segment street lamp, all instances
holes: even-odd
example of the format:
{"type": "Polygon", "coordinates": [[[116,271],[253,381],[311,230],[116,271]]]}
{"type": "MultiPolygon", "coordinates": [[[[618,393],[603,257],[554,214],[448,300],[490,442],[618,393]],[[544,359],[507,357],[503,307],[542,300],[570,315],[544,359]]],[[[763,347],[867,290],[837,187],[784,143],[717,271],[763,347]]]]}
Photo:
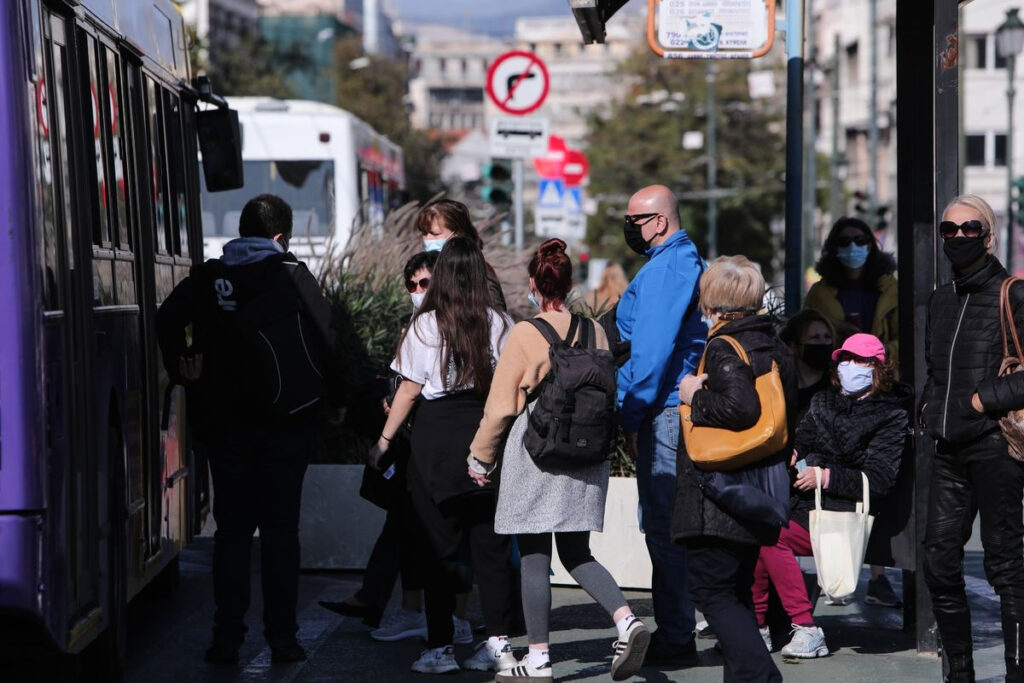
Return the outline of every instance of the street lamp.
{"type": "Polygon", "coordinates": [[[1007,235],[1007,247],[1006,268],[1012,275],[1015,246],[1015,234],[1012,187],[1013,177],[1013,116],[1015,92],[1014,86],[1015,68],[1015,59],[1024,47],[1024,24],[1018,15],[1019,8],[1007,9],[1005,21],[996,30],[996,47],[997,55],[1006,61],[1008,78],[1007,100],[1008,104],[1008,121],[1006,141],[1007,193],[1007,213],[1006,217],[1007,235]]]}

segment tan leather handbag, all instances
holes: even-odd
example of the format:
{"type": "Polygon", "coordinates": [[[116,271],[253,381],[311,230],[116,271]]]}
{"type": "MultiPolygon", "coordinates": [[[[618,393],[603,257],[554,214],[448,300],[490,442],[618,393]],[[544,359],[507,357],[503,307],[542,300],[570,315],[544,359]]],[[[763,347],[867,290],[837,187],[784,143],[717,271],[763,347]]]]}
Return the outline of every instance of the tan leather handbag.
{"type": "MultiPolygon", "coordinates": [[[[777,363],[773,360],[771,370],[755,378],[755,386],[761,405],[761,413],[755,426],[742,430],[694,425],[691,420],[691,407],[680,405],[680,412],[683,438],[688,455],[699,469],[711,471],[735,470],[758,461],[782,450],[788,442],[788,430],[786,418],[786,405],[782,382],[777,363]]],[[[721,335],[712,340],[721,339],[731,344],[742,361],[750,366],[749,356],[737,340],[727,335],[721,335]]],[[[704,373],[707,349],[701,359],[697,371],[698,375],[704,373]]]]}
{"type": "MultiPolygon", "coordinates": [[[[1008,277],[1002,282],[999,301],[999,311],[1003,345],[1003,359],[998,373],[999,377],[1007,376],[1024,370],[1024,355],[1014,319],[1009,294],[1009,288],[1020,279],[1015,277],[1008,277]],[[1011,355],[1008,342],[1008,336],[1012,339],[1016,355],[1011,355]]],[[[1010,412],[999,420],[999,425],[1006,439],[1010,456],[1019,461],[1024,461],[1024,408],[1010,412]]]]}

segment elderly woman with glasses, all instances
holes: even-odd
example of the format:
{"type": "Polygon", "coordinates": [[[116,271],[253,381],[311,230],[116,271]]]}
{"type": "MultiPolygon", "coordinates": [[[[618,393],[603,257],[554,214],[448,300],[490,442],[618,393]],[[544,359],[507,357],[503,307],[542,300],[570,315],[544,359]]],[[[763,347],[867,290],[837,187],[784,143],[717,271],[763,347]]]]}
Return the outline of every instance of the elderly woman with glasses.
{"type": "Polygon", "coordinates": [[[835,341],[838,346],[852,334],[860,332],[873,334],[882,340],[889,357],[898,358],[898,290],[895,276],[896,262],[893,256],[881,250],[869,226],[859,218],[843,217],[836,221],[824,243],[815,269],[822,277],[808,291],[804,307],[816,310],[823,314],[836,330],[838,337],[835,341]]]}
{"type": "MultiPolygon", "coordinates": [[[[994,211],[981,197],[965,194],[952,200],[945,209],[938,229],[944,253],[952,266],[953,280],[935,290],[930,299],[925,344],[927,376],[922,399],[921,420],[936,444],[932,465],[924,569],[943,646],[947,682],[974,682],[971,622],[965,590],[963,566],[964,546],[970,535],[974,518],[979,512],[986,576],[1000,599],[1008,681],[1024,682],[1024,499],[1024,464],[1011,457],[998,421],[1010,411],[1024,408],[1024,373],[998,377],[1004,350],[999,310],[1000,291],[1009,274],[993,253],[996,247],[994,211]]],[[[1009,288],[1014,328],[1019,332],[1024,316],[1024,289],[1017,283],[1009,288]]]]}

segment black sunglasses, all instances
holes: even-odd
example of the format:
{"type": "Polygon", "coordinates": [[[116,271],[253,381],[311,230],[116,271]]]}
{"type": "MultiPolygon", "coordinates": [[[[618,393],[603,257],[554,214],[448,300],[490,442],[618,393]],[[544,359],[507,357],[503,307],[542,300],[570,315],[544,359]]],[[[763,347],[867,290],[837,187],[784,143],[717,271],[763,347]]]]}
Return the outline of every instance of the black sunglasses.
{"type": "Polygon", "coordinates": [[[425,277],[418,280],[407,280],[405,283],[408,292],[412,293],[416,291],[418,286],[424,289],[428,289],[432,278],[428,277],[425,277]]]}
{"type": "Polygon", "coordinates": [[[863,234],[859,234],[855,236],[840,236],[836,238],[836,244],[840,247],[845,247],[854,244],[861,246],[867,246],[873,239],[863,234]]]}
{"type": "Polygon", "coordinates": [[[969,220],[960,224],[950,221],[942,221],[939,225],[939,233],[943,240],[948,240],[954,238],[958,232],[962,232],[963,236],[969,238],[979,238],[987,234],[988,231],[980,220],[969,220]]]}
{"type": "Polygon", "coordinates": [[[641,227],[661,214],[654,212],[656,213],[626,214],[624,216],[625,222],[627,226],[635,225],[641,227]]]}

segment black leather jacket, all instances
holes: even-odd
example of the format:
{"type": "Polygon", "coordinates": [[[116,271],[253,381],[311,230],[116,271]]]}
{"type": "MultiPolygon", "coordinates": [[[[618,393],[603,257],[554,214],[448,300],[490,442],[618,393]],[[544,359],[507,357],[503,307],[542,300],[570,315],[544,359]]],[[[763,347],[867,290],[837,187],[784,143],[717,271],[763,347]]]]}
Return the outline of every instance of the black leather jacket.
{"type": "MultiPolygon", "coordinates": [[[[928,375],[923,393],[921,418],[932,438],[955,443],[970,442],[999,429],[997,419],[1009,410],[1024,407],[1024,372],[1001,380],[997,376],[1003,355],[998,309],[999,289],[1008,272],[995,257],[989,256],[980,268],[936,289],[930,299],[925,348],[928,375]],[[977,412],[971,405],[971,397],[977,392],[985,409],[984,413],[977,412]]],[[[1012,287],[1010,295],[1018,331],[1024,318],[1024,291],[1018,283],[1012,287]]]]}
{"type": "MultiPolygon", "coordinates": [[[[760,315],[729,322],[709,337],[705,370],[708,375],[707,388],[696,392],[693,397],[691,418],[694,424],[743,430],[754,425],[760,415],[760,406],[754,383],[756,377],[769,371],[773,360],[778,364],[786,395],[789,435],[794,435],[798,384],[794,359],[790,350],[777,338],[769,316],[760,315]],[[719,335],[733,336],[747,352],[753,366],[744,365],[731,346],[725,342],[711,343],[719,335]]],[[[708,498],[701,487],[698,475],[680,439],[677,467],[677,489],[671,536],[674,541],[700,536],[708,536],[748,544],[773,544],[777,538],[778,530],[735,518],[708,498]]],[[[788,445],[782,451],[751,466],[751,468],[779,466],[788,459],[791,449],[788,445]]]]}

